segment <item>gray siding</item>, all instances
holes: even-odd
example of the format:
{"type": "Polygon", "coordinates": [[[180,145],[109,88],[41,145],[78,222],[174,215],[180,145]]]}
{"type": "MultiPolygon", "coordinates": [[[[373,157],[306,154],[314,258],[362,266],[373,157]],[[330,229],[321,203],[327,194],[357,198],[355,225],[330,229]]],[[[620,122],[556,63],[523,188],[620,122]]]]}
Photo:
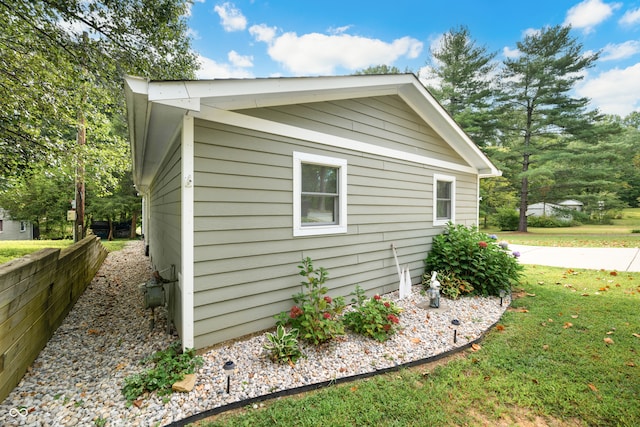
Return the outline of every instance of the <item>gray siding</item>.
{"type": "MultiPolygon", "coordinates": [[[[151,263],[155,269],[162,271],[175,264],[176,276],[181,269],[181,179],[181,153],[179,144],[177,140],[171,148],[151,186],[150,197],[150,222],[147,233],[151,263]]],[[[182,331],[181,300],[178,288],[179,284],[175,284],[171,289],[169,298],[173,311],[173,321],[178,331],[182,331]]],[[[170,269],[161,275],[166,278],[170,277],[170,269]]]]}
{"type": "Polygon", "coordinates": [[[11,240],[33,240],[33,228],[30,222],[24,222],[25,227],[24,231],[21,231],[21,226],[22,222],[13,220],[6,214],[4,210],[0,208],[0,221],[3,223],[0,231],[0,240],[10,241],[11,240]]]}
{"type": "MultiPolygon", "coordinates": [[[[291,296],[300,291],[297,265],[304,256],[312,257],[315,266],[328,268],[330,294],[347,296],[358,284],[371,294],[388,292],[398,288],[398,277],[391,244],[397,245],[401,265],[409,265],[414,283],[419,283],[432,237],[443,230],[432,226],[432,186],[434,172],[456,176],[456,223],[472,224],[477,222],[476,204],[478,199],[476,176],[355,152],[202,121],[196,121],[195,138],[195,295],[194,330],[195,346],[199,348],[274,326],[274,314],[291,307],[291,296]],[[298,151],[347,159],[348,165],[348,234],[293,238],[293,186],[292,151],[298,151]]],[[[362,100],[344,101],[250,111],[251,115],[462,164],[462,160],[441,140],[397,96],[362,100]]]]}

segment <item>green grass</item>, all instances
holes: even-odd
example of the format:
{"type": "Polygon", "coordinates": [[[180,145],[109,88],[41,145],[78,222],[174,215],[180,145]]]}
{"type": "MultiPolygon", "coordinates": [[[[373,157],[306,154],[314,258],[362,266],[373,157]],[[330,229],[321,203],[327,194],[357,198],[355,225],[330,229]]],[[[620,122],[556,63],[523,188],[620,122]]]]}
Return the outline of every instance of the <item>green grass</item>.
{"type": "Polygon", "coordinates": [[[640,230],[640,208],[631,208],[623,210],[621,219],[615,219],[613,225],[583,225],[576,227],[550,228],[542,228],[528,227],[528,233],[510,232],[500,231],[494,228],[480,229],[484,232],[497,234],[500,239],[515,244],[542,246],[592,247],[640,247],[640,233],[631,233],[635,230],[640,230]]]}
{"type": "MultiPolygon", "coordinates": [[[[0,264],[10,261],[40,250],[46,248],[60,248],[62,249],[73,244],[73,240],[66,239],[68,240],[36,240],[14,241],[0,241],[0,264]]],[[[129,240],[123,239],[117,239],[119,240],[109,241],[101,240],[102,243],[109,252],[121,250],[129,240]]]]}
{"type": "Polygon", "coordinates": [[[0,241],[0,263],[4,263],[16,258],[18,258],[46,248],[64,248],[73,244],[73,240],[26,240],[22,241],[0,241]]]}
{"type": "Polygon", "coordinates": [[[308,426],[349,425],[412,426],[435,425],[443,426],[544,425],[640,426],[640,326],[638,322],[638,307],[640,303],[640,273],[626,273],[613,276],[608,271],[572,270],[527,266],[522,289],[498,327],[487,335],[479,351],[466,353],[434,368],[424,366],[331,387],[312,393],[266,402],[264,408],[256,410],[248,408],[234,414],[224,414],[199,424],[203,426],[252,426],[285,425],[308,426]],[[608,345],[604,338],[613,340],[608,345]]]}

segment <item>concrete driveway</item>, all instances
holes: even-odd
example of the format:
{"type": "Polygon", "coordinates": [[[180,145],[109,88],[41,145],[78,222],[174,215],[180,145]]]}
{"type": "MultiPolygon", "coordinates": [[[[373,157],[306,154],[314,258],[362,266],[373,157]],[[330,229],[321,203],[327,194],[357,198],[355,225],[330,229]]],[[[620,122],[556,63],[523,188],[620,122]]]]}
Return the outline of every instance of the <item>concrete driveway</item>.
{"type": "Polygon", "coordinates": [[[521,255],[519,259],[520,263],[525,264],[534,264],[548,266],[571,268],[592,269],[601,270],[599,269],[633,272],[640,272],[640,248],[585,248],[530,246],[510,244],[509,249],[513,251],[518,251],[521,255]]]}

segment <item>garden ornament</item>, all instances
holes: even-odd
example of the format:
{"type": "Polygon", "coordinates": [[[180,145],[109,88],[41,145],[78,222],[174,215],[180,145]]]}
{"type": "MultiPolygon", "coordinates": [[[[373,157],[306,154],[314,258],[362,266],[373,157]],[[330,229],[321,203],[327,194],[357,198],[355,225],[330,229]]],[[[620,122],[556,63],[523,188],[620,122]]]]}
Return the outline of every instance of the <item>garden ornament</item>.
{"type": "Polygon", "coordinates": [[[435,308],[439,308],[440,300],[440,293],[439,289],[440,287],[440,283],[437,279],[437,272],[433,270],[430,282],[430,286],[427,292],[429,299],[429,307],[435,308]]]}

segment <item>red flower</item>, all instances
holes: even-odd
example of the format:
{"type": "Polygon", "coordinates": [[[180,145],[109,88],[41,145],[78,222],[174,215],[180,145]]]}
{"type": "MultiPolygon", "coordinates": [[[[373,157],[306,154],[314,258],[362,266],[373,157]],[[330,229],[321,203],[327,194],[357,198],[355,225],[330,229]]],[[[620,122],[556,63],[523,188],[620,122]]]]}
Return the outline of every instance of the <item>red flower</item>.
{"type": "Polygon", "coordinates": [[[376,294],[373,298],[377,301],[381,299],[380,295],[376,294]]]}
{"type": "Polygon", "coordinates": [[[390,306],[390,303],[388,302],[384,302],[384,306],[387,308],[391,307],[390,306]]]}
{"type": "Polygon", "coordinates": [[[323,312],[323,316],[325,319],[329,319],[331,317],[330,313],[326,312],[324,314],[323,312]]]}
{"type": "Polygon", "coordinates": [[[329,296],[325,296],[324,299],[328,304],[331,304],[332,300],[333,299],[329,296]]]}
{"type": "Polygon", "coordinates": [[[391,322],[395,324],[399,323],[399,321],[398,317],[392,314],[389,314],[387,317],[387,319],[391,322]]]}
{"type": "Polygon", "coordinates": [[[290,315],[289,313],[290,318],[294,319],[298,317],[303,314],[303,310],[301,309],[297,306],[293,306],[291,310],[290,311],[290,315]]]}
{"type": "Polygon", "coordinates": [[[482,241],[481,241],[477,243],[479,244],[478,245],[482,248],[485,248],[489,245],[486,242],[482,241]]]}
{"type": "Polygon", "coordinates": [[[390,324],[387,324],[383,325],[383,327],[384,331],[388,332],[391,328],[391,325],[390,324]]]}

